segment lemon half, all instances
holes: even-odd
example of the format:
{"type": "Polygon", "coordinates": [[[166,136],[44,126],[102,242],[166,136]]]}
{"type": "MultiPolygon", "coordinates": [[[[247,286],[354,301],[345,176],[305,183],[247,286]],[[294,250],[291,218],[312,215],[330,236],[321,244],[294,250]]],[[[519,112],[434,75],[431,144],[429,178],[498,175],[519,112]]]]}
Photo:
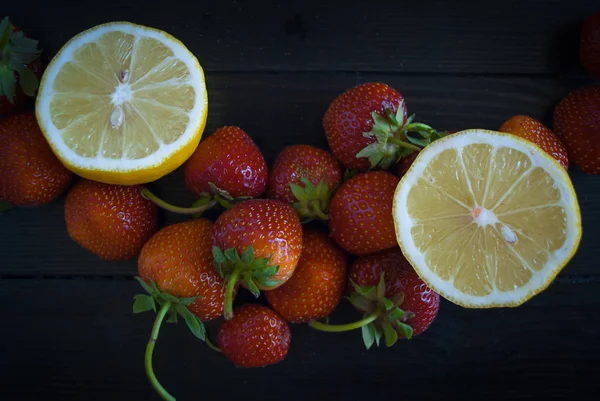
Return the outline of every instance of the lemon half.
{"type": "Polygon", "coordinates": [[[581,238],[581,218],[577,198],[569,176],[558,162],[532,143],[512,135],[483,130],[466,130],[434,142],[421,152],[396,189],[393,208],[393,214],[398,244],[421,278],[435,291],[447,299],[464,307],[479,308],[518,306],[545,289],[576,252],[581,238]]]}
{"type": "Polygon", "coordinates": [[[185,162],[197,147],[205,127],[208,105],[204,74],[198,60],[180,41],[162,31],[126,22],[116,22],[97,26],[81,33],[70,40],[50,63],[41,81],[36,106],[37,119],[55,154],[71,170],[82,177],[106,183],[130,185],[153,181],[173,171],[185,162]]]}

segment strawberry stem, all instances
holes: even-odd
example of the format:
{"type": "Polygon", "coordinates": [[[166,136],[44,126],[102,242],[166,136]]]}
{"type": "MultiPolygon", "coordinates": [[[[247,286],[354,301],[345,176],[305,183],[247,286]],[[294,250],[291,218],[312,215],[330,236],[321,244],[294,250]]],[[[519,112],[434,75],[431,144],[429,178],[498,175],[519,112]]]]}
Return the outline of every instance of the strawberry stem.
{"type": "Polygon", "coordinates": [[[354,330],[360,328],[369,324],[373,322],[378,319],[381,313],[379,310],[377,310],[358,321],[350,323],[338,325],[333,325],[322,323],[318,321],[314,320],[309,321],[308,325],[315,329],[322,331],[329,332],[344,332],[354,330]]]}
{"type": "Polygon", "coordinates": [[[166,401],[174,401],[176,400],[159,382],[153,370],[152,359],[155,344],[158,338],[160,329],[165,316],[171,308],[171,302],[167,301],[161,307],[156,318],[151,332],[151,336],[146,349],[145,356],[145,366],[148,377],[152,385],[159,395],[166,401]]]}
{"type": "Polygon", "coordinates": [[[226,290],[224,308],[224,318],[229,321],[233,316],[233,293],[240,274],[245,267],[243,264],[241,264],[235,267],[228,279],[226,290]]]}
{"type": "Polygon", "coordinates": [[[417,146],[407,142],[401,140],[395,137],[390,137],[389,139],[388,137],[388,142],[403,147],[416,151],[420,151],[422,149],[421,148],[417,146]]]}
{"type": "Polygon", "coordinates": [[[323,212],[321,208],[320,201],[318,199],[311,201],[312,208],[315,215],[320,219],[326,221],[328,220],[328,215],[323,212]]]}
{"type": "Polygon", "coordinates": [[[141,190],[141,195],[146,199],[163,209],[175,213],[182,214],[197,215],[202,213],[216,205],[217,201],[214,199],[206,198],[206,202],[196,202],[201,204],[194,207],[181,207],[173,205],[161,199],[154,194],[149,190],[149,189],[145,188],[141,190]]]}
{"type": "Polygon", "coordinates": [[[206,345],[213,350],[217,352],[222,352],[220,348],[212,342],[208,336],[207,334],[205,341],[206,345]]]}

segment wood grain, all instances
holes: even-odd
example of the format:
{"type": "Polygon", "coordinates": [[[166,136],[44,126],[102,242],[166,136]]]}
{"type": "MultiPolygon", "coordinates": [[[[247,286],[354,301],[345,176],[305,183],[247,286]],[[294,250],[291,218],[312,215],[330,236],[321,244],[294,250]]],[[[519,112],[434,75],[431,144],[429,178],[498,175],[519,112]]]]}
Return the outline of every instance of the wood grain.
{"type": "MultiPolygon", "coordinates": [[[[404,400],[438,400],[443,393],[445,399],[480,400],[585,398],[586,393],[598,391],[600,318],[599,281],[584,284],[556,283],[521,308],[482,311],[462,309],[445,301],[429,331],[409,342],[404,341],[389,349],[364,350],[359,332],[335,334],[317,332],[304,325],[293,325],[291,351],[281,364],[263,369],[235,369],[231,363],[196,340],[181,323],[164,327],[155,352],[155,368],[164,385],[183,401],[196,399],[217,400],[224,396],[229,400],[367,400],[378,394],[396,394],[404,400]]],[[[0,333],[0,343],[5,344],[0,362],[0,400],[158,400],[147,381],[143,368],[143,354],[153,319],[153,314],[131,315],[132,296],[140,290],[134,281],[86,280],[1,280],[0,301],[4,323],[0,333]]],[[[344,304],[332,317],[332,321],[350,321],[359,317],[351,307],[344,304]]],[[[213,336],[218,326],[216,321],[209,326],[213,336]]]]}
{"type": "MultiPolygon", "coordinates": [[[[552,79],[480,77],[420,77],[374,74],[310,74],[306,75],[286,74],[209,74],[207,78],[210,100],[208,125],[204,134],[208,135],[220,125],[238,125],[244,128],[259,145],[270,164],[282,148],[290,144],[307,143],[327,148],[327,144],[321,125],[321,118],[330,101],[339,93],[356,84],[369,81],[381,80],[398,89],[406,96],[409,112],[417,113],[418,119],[440,129],[455,129],[478,128],[498,129],[503,121],[514,114],[525,113],[550,123],[548,116],[554,104],[573,87],[581,85],[586,81],[574,79],[560,83],[552,79]]],[[[66,232],[61,201],[36,209],[14,210],[0,218],[0,253],[4,258],[0,264],[0,275],[20,277],[42,275],[76,276],[85,275],[121,275],[130,276],[136,272],[136,261],[107,263],[100,260],[72,242],[66,232]]],[[[600,240],[600,212],[596,206],[600,200],[600,177],[584,174],[574,169],[572,175],[581,204],[584,228],[583,240],[578,254],[565,270],[565,274],[597,275],[598,271],[594,256],[594,247],[600,240]]],[[[191,204],[194,198],[184,187],[181,172],[177,171],[152,185],[168,201],[183,205],[191,204]]],[[[163,217],[165,223],[181,221],[182,217],[170,214],[163,217]]]]}
{"type": "Polygon", "coordinates": [[[161,0],[127,0],[83,3],[70,0],[54,0],[49,8],[46,0],[6,1],[1,12],[9,15],[33,37],[40,39],[47,55],[53,55],[74,35],[97,24],[117,20],[126,20],[166,30],[187,45],[208,71],[388,71],[408,73],[560,74],[571,71],[581,71],[577,57],[578,31],[583,19],[598,7],[597,2],[586,0],[571,0],[567,3],[561,0],[499,1],[492,6],[477,0],[454,2],[441,0],[402,2],[392,1],[350,2],[343,0],[274,1],[216,0],[167,5],[161,0]]]}

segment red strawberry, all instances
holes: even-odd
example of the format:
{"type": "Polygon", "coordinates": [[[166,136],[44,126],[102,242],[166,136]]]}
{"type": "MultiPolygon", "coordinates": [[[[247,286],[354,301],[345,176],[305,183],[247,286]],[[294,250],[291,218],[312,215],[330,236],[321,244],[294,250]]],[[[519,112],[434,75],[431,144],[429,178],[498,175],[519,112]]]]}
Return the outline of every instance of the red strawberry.
{"type": "Polygon", "coordinates": [[[327,151],[308,145],[294,145],[285,148],[278,156],[275,161],[269,177],[267,192],[267,197],[283,201],[292,204],[303,220],[307,221],[316,217],[327,220],[326,214],[330,198],[342,179],[342,169],[336,159],[327,151]]]}
{"type": "MultiPolygon", "coordinates": [[[[385,292],[385,298],[394,299],[402,294],[403,300],[397,304],[406,313],[404,321],[412,328],[412,335],[422,334],[430,325],[436,316],[439,309],[439,295],[431,290],[420,278],[398,248],[394,248],[374,254],[361,257],[356,260],[352,266],[349,277],[355,284],[361,287],[368,286],[377,286],[384,272],[385,292]]],[[[362,311],[369,312],[367,309],[362,311]]]]}
{"type": "Polygon", "coordinates": [[[591,74],[599,78],[600,78],[600,10],[587,18],[583,24],[580,35],[580,59],[585,69],[591,74]]]}
{"type": "Polygon", "coordinates": [[[39,80],[42,74],[42,67],[39,57],[38,41],[26,37],[23,32],[10,23],[8,17],[4,17],[0,23],[0,115],[9,114],[15,108],[24,104],[29,97],[34,97],[39,85],[39,80]]]}
{"type": "Polygon", "coordinates": [[[289,348],[291,335],[287,322],[279,315],[268,307],[255,304],[246,304],[236,309],[234,318],[224,322],[218,332],[217,343],[224,355],[239,367],[262,367],[280,362],[286,357],[289,348]]]}
{"type": "Polygon", "coordinates": [[[238,280],[257,297],[260,289],[267,290],[276,288],[286,282],[293,274],[300,257],[302,246],[302,228],[298,216],[292,207],[285,203],[277,200],[255,199],[241,202],[234,205],[219,216],[212,229],[213,251],[215,262],[215,269],[228,281],[225,305],[225,319],[232,318],[232,291],[238,280]]]}
{"type": "Polygon", "coordinates": [[[157,207],[140,195],[140,186],[127,186],[111,185],[83,179],[71,189],[66,198],[65,205],[65,217],[67,230],[71,238],[80,245],[105,260],[126,260],[137,256],[145,243],[155,232],[157,228],[157,207]]]}
{"type": "Polygon", "coordinates": [[[437,132],[430,127],[423,124],[412,122],[413,116],[407,119],[407,112],[403,96],[398,92],[385,84],[377,82],[371,82],[354,87],[343,93],[333,100],[326,112],[323,119],[323,124],[329,145],[335,157],[339,159],[346,168],[364,171],[374,167],[387,169],[401,157],[421,148],[430,142],[431,138],[437,136],[437,132]],[[406,135],[410,132],[417,132],[419,135],[406,135]]]}
{"type": "Polygon", "coordinates": [[[554,110],[554,130],[560,137],[566,145],[569,159],[586,173],[600,174],[600,85],[581,88],[573,91],[560,101],[554,110]]]}
{"type": "Polygon", "coordinates": [[[568,160],[567,151],[561,140],[547,127],[537,120],[525,115],[517,115],[510,118],[502,124],[499,131],[513,134],[529,141],[535,144],[555,159],[566,169],[568,169],[568,160]]]}
{"type": "Polygon", "coordinates": [[[343,183],[333,197],[330,204],[329,222],[330,236],[343,248],[354,255],[363,255],[398,246],[392,216],[393,197],[399,178],[390,173],[382,171],[373,171],[356,175],[343,183]]]}
{"type": "Polygon", "coordinates": [[[350,272],[350,301],[356,308],[364,313],[363,319],[349,324],[337,325],[326,324],[316,321],[309,322],[310,326],[319,330],[333,332],[348,331],[361,328],[365,345],[368,350],[375,342],[379,346],[380,338],[384,337],[387,347],[391,346],[400,338],[410,338],[423,332],[428,328],[438,313],[440,296],[433,291],[421,280],[398,248],[388,250],[358,258],[353,265],[350,272]]]}
{"type": "Polygon", "coordinates": [[[203,193],[223,196],[229,200],[236,198],[260,197],[265,190],[267,183],[267,166],[263,156],[255,143],[241,128],[233,126],[227,126],[218,129],[211,135],[201,142],[196,150],[185,164],[184,169],[185,183],[188,189],[199,195],[203,193]]]}
{"type": "Polygon", "coordinates": [[[51,202],[63,193],[71,182],[72,173],[65,168],[52,151],[41,131],[33,112],[26,112],[13,115],[0,121],[0,199],[18,206],[39,206],[51,202]]]}
{"type": "Polygon", "coordinates": [[[347,258],[344,252],[330,239],[322,232],[312,230],[303,232],[303,250],[298,264],[292,277],[283,285],[266,293],[266,297],[270,305],[289,322],[297,323],[306,322],[313,319],[320,319],[330,314],[341,300],[347,279],[347,258]]]}
{"type": "Polygon", "coordinates": [[[146,355],[146,368],[152,384],[161,395],[168,394],[155,377],[152,366],[152,353],[160,327],[167,314],[170,322],[177,322],[178,316],[183,318],[194,335],[202,340],[206,340],[205,330],[202,320],[210,320],[219,317],[223,312],[224,288],[223,279],[214,272],[211,248],[212,243],[210,235],[212,223],[205,219],[198,219],[167,226],[156,233],[143,247],[138,262],[139,277],[136,278],[149,295],[136,295],[133,310],[136,313],[159,309],[146,355]]]}

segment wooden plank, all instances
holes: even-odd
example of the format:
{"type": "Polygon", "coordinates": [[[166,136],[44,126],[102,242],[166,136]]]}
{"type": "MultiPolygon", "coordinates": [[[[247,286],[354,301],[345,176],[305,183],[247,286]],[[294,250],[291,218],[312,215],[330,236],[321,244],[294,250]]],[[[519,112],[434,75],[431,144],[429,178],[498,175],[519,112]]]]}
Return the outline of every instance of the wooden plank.
{"type": "MultiPolygon", "coordinates": [[[[292,325],[292,346],[286,359],[278,365],[261,369],[235,369],[227,360],[195,340],[183,325],[164,327],[155,352],[156,371],[163,383],[181,400],[202,399],[215,400],[225,393],[227,400],[257,399],[268,400],[366,400],[377,394],[402,394],[402,399],[439,400],[440,394],[449,399],[497,400],[516,399],[579,399],[600,389],[597,378],[600,373],[600,318],[598,314],[600,282],[593,281],[583,284],[557,283],[522,307],[502,310],[466,310],[443,301],[440,313],[429,331],[409,342],[400,342],[393,348],[364,351],[359,332],[336,334],[316,332],[303,325],[292,325]]],[[[133,316],[130,312],[133,295],[138,292],[138,284],[130,280],[15,280],[0,280],[0,304],[4,306],[0,342],[5,345],[0,362],[0,398],[7,400],[157,400],[145,377],[142,358],[153,319],[151,314],[133,316]]],[[[331,317],[335,321],[349,321],[360,317],[345,304],[331,317]]],[[[209,325],[214,335],[217,323],[209,325]]]]}
{"type": "MultiPolygon", "coordinates": [[[[496,130],[505,119],[515,114],[524,113],[548,121],[549,112],[554,104],[572,87],[582,83],[576,80],[559,84],[550,79],[466,77],[418,77],[374,74],[343,74],[339,75],[319,74],[300,76],[289,74],[268,75],[262,74],[210,74],[207,78],[209,88],[210,106],[206,135],[219,126],[229,124],[241,126],[257,141],[269,163],[286,144],[309,143],[324,147],[328,146],[321,126],[321,118],[328,104],[338,93],[356,84],[372,80],[382,80],[402,91],[406,97],[409,111],[417,113],[418,119],[441,129],[487,128],[496,130]]],[[[101,261],[76,245],[69,239],[64,226],[62,201],[37,209],[14,210],[0,218],[0,275],[20,276],[43,275],[133,275],[136,269],[135,261],[109,263],[101,261]]],[[[565,274],[598,274],[594,248],[600,241],[600,212],[596,206],[600,201],[600,177],[573,171],[572,175],[583,213],[584,235],[578,255],[565,270],[565,274]]],[[[172,202],[184,205],[191,204],[193,197],[183,186],[181,170],[155,183],[156,191],[172,202]]],[[[167,223],[180,221],[181,217],[170,214],[165,217],[167,223]]]]}
{"type": "Polygon", "coordinates": [[[68,0],[54,0],[51,7],[44,7],[46,0],[31,0],[26,2],[4,2],[2,12],[9,15],[33,37],[40,39],[48,55],[53,55],[74,35],[97,24],[115,20],[128,20],[166,30],[184,42],[197,56],[208,71],[386,71],[420,73],[561,74],[570,70],[581,71],[578,61],[578,32],[581,22],[598,7],[596,0],[570,0],[567,6],[563,0],[499,1],[492,8],[485,2],[474,0],[462,1],[458,4],[442,0],[420,1],[407,4],[389,0],[366,4],[361,2],[311,0],[299,2],[204,1],[187,3],[166,11],[164,1],[152,0],[141,3],[137,0],[122,0],[112,4],[105,2],[79,3],[68,0]]]}

